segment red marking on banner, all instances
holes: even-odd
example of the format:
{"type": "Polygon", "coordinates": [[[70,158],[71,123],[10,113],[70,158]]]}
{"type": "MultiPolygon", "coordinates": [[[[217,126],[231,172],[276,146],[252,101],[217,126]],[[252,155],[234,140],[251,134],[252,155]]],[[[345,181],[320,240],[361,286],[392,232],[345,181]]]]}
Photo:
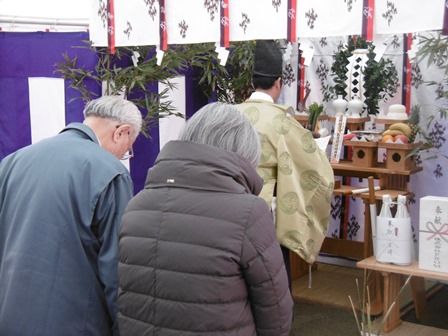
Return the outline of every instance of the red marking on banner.
{"type": "Polygon", "coordinates": [[[375,7],[374,0],[368,0],[368,9],[369,11],[367,19],[367,33],[366,40],[369,41],[373,41],[373,36],[374,16],[374,9],[375,7]]]}
{"type": "Polygon", "coordinates": [[[115,26],[114,5],[114,0],[108,0],[107,3],[107,23],[108,45],[108,50],[110,54],[115,54],[115,26]]]}
{"type": "Polygon", "coordinates": [[[160,49],[164,51],[167,50],[168,46],[167,22],[166,19],[166,11],[165,0],[159,0],[160,12],[160,25],[159,29],[160,37],[160,49]]]}
{"type": "Polygon", "coordinates": [[[363,0],[362,13],[362,38],[367,41],[371,41],[373,40],[373,36],[374,14],[374,0],[363,0]]]}
{"type": "Polygon", "coordinates": [[[227,0],[221,0],[221,20],[220,24],[221,28],[221,32],[220,43],[221,47],[227,48],[230,46],[229,31],[230,24],[229,13],[229,1],[227,0]]]}
{"type": "Polygon", "coordinates": [[[287,16],[288,28],[288,41],[291,42],[296,42],[296,28],[297,16],[296,14],[297,0],[288,0],[288,9],[287,13],[288,17],[287,16]]]}

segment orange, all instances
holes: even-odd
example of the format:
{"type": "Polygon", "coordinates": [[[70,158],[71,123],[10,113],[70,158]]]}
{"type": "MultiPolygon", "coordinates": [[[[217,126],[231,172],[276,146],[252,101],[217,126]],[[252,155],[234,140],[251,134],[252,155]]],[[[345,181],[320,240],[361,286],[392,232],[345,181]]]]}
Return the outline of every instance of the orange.
{"type": "Polygon", "coordinates": [[[391,135],[384,135],[381,140],[382,143],[388,142],[390,139],[393,143],[394,140],[394,137],[391,135]]]}

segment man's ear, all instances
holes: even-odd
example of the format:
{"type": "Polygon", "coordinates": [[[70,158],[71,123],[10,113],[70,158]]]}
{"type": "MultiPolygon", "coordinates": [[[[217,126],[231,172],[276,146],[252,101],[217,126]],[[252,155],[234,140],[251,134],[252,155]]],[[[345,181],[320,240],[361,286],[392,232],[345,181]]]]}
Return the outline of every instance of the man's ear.
{"type": "Polygon", "coordinates": [[[116,129],[113,136],[114,141],[116,142],[122,137],[126,135],[129,135],[131,131],[131,126],[127,124],[123,124],[116,129]]]}
{"type": "Polygon", "coordinates": [[[274,86],[277,90],[281,91],[282,87],[282,79],[280,76],[276,81],[275,79],[274,86]]]}

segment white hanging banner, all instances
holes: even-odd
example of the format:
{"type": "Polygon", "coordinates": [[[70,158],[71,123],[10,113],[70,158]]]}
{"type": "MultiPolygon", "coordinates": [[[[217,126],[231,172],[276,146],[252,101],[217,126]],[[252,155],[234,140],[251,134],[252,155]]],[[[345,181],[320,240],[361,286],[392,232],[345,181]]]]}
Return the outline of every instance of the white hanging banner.
{"type": "MultiPolygon", "coordinates": [[[[302,0],[296,4],[296,38],[320,38],[336,36],[363,35],[364,1],[302,0]]],[[[279,0],[228,0],[229,20],[229,41],[241,41],[263,39],[288,39],[288,2],[279,0]]],[[[169,44],[187,44],[220,41],[221,33],[220,21],[222,1],[184,0],[165,0],[166,22],[169,44]]],[[[373,35],[384,34],[390,35],[442,29],[445,4],[445,0],[427,0],[423,3],[419,0],[375,1],[373,31],[373,35]]],[[[160,12],[159,1],[154,0],[131,1],[127,0],[114,0],[115,12],[115,46],[155,45],[160,43],[159,29],[160,23],[160,12]]],[[[92,0],[90,28],[91,39],[94,46],[107,46],[107,0],[92,0]]]]}
{"type": "MultiPolygon", "coordinates": [[[[159,32],[160,10],[158,1],[133,1],[131,6],[127,0],[114,0],[115,12],[115,46],[130,46],[153,45],[160,43],[159,32]]],[[[107,35],[107,5],[105,0],[92,0],[91,14],[90,27],[89,25],[90,38],[94,46],[108,46],[107,35]]]]}
{"type": "Polygon", "coordinates": [[[170,0],[166,2],[166,14],[168,26],[168,44],[189,44],[209,42],[216,42],[220,41],[220,1],[206,1],[207,5],[201,0],[193,0],[188,1],[182,0],[170,0]]]}
{"type": "Polygon", "coordinates": [[[240,41],[260,39],[286,39],[287,35],[287,1],[257,0],[229,0],[230,37],[230,41],[240,41]]]}
{"type": "Polygon", "coordinates": [[[132,1],[130,6],[130,1],[126,0],[114,0],[115,6],[115,42],[116,46],[131,46],[152,45],[160,43],[159,34],[159,24],[160,20],[159,11],[160,10],[158,1],[151,3],[151,1],[132,1]]]}
{"type": "Polygon", "coordinates": [[[356,35],[361,35],[362,31],[362,7],[363,1],[328,1],[302,0],[297,3],[297,37],[322,37],[333,36],[356,35]]]}
{"type": "Polygon", "coordinates": [[[92,0],[90,10],[91,10],[90,14],[89,35],[92,42],[93,46],[108,46],[107,35],[107,6],[105,1],[99,0],[92,0]]]}
{"type": "Polygon", "coordinates": [[[424,31],[437,30],[442,28],[445,3],[445,0],[427,0],[423,1],[419,0],[395,0],[391,1],[375,1],[375,34],[395,34],[410,33],[424,31]]]}

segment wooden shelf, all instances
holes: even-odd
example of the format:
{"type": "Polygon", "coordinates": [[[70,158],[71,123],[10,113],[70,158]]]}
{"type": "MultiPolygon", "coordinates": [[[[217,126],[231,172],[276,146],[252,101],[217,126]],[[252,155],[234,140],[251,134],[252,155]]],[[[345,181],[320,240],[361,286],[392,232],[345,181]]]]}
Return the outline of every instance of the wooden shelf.
{"type": "MultiPolygon", "coordinates": [[[[384,333],[388,333],[392,331],[398,330],[402,322],[400,318],[400,313],[399,294],[402,281],[401,275],[412,276],[410,280],[410,285],[414,303],[417,318],[422,319],[426,313],[426,301],[424,285],[424,277],[435,280],[448,281],[448,273],[438,272],[428,270],[420,269],[417,261],[408,266],[401,266],[393,264],[383,263],[378,262],[373,256],[357,262],[357,267],[364,269],[380,272],[383,278],[383,313],[388,312],[387,317],[381,329],[384,333]]],[[[436,335],[434,332],[427,335],[436,335]]]]}
{"type": "MultiPolygon", "coordinates": [[[[346,121],[346,128],[351,131],[355,131],[364,130],[365,126],[365,122],[369,122],[370,121],[370,117],[353,118],[349,118],[349,116],[346,121]]],[[[327,119],[331,122],[335,122],[336,121],[336,117],[330,117],[327,119]]]]}
{"type": "MultiPolygon", "coordinates": [[[[395,170],[387,169],[384,163],[380,163],[375,167],[363,167],[355,165],[352,161],[342,160],[340,162],[331,164],[335,176],[342,176],[360,178],[367,178],[371,176],[379,180],[380,190],[375,190],[375,196],[377,212],[381,207],[381,203],[383,195],[391,195],[392,199],[396,200],[399,195],[404,195],[409,198],[412,197],[412,192],[408,190],[407,185],[410,175],[420,172],[423,168],[419,167],[409,170],[395,170]]],[[[326,237],[320,252],[359,260],[367,258],[373,254],[373,248],[370,219],[369,193],[367,192],[353,194],[354,190],[360,189],[359,186],[342,185],[334,189],[333,194],[336,195],[350,197],[358,197],[362,199],[365,205],[364,222],[364,241],[359,242],[336,238],[326,237]]]]}
{"type": "Polygon", "coordinates": [[[380,118],[376,118],[375,117],[374,122],[378,124],[383,124],[388,127],[389,126],[395,123],[399,123],[399,122],[407,124],[408,123],[408,119],[394,119],[380,118]]]}
{"type": "Polygon", "coordinates": [[[360,167],[353,164],[352,161],[346,160],[340,160],[340,163],[332,163],[331,165],[333,169],[336,176],[349,176],[356,177],[365,178],[369,176],[373,176],[377,178],[381,177],[383,175],[400,175],[409,176],[423,170],[423,167],[418,166],[411,170],[395,170],[387,169],[385,163],[378,163],[378,167],[360,167]]]}
{"type": "Polygon", "coordinates": [[[410,275],[415,276],[444,281],[448,281],[448,273],[439,272],[428,270],[420,269],[417,261],[408,266],[401,266],[393,264],[385,263],[381,263],[377,262],[375,257],[372,256],[361,261],[357,262],[357,267],[362,268],[399,274],[406,275],[410,275]]]}
{"type": "MultiPolygon", "coordinates": [[[[347,117],[346,125],[347,124],[356,124],[368,122],[370,121],[370,117],[353,118],[347,117]]],[[[329,117],[328,120],[332,122],[334,122],[336,121],[336,117],[329,117]]]]}
{"type": "MultiPolygon", "coordinates": [[[[301,114],[299,115],[295,115],[295,119],[304,127],[306,127],[309,119],[309,115],[307,114],[301,114]]],[[[318,121],[323,121],[328,120],[329,117],[326,115],[321,115],[318,117],[318,121]]]]}
{"type": "Polygon", "coordinates": [[[343,144],[344,146],[363,147],[378,147],[378,141],[365,141],[347,140],[343,140],[343,144]]]}
{"type": "MultiPolygon", "coordinates": [[[[295,115],[295,119],[300,122],[307,122],[309,118],[309,116],[307,113],[306,115],[302,114],[300,115],[295,115]]],[[[327,120],[330,118],[326,115],[320,115],[318,118],[319,121],[327,120]]]]}
{"type": "MultiPolygon", "coordinates": [[[[338,188],[335,188],[333,192],[334,195],[357,197],[364,199],[369,199],[369,193],[367,192],[357,194],[353,194],[353,190],[361,189],[359,187],[355,186],[342,185],[338,188]]],[[[402,190],[390,189],[375,190],[375,200],[382,201],[382,196],[387,194],[391,196],[394,201],[399,195],[411,196],[412,192],[402,190]]]]}
{"type": "MultiPolygon", "coordinates": [[[[427,326],[420,324],[411,323],[407,322],[403,322],[400,326],[386,334],[389,336],[448,336],[448,330],[441,329],[427,326]]],[[[380,329],[374,325],[373,330],[380,329]]],[[[378,335],[376,333],[371,335],[378,335]]]]}

